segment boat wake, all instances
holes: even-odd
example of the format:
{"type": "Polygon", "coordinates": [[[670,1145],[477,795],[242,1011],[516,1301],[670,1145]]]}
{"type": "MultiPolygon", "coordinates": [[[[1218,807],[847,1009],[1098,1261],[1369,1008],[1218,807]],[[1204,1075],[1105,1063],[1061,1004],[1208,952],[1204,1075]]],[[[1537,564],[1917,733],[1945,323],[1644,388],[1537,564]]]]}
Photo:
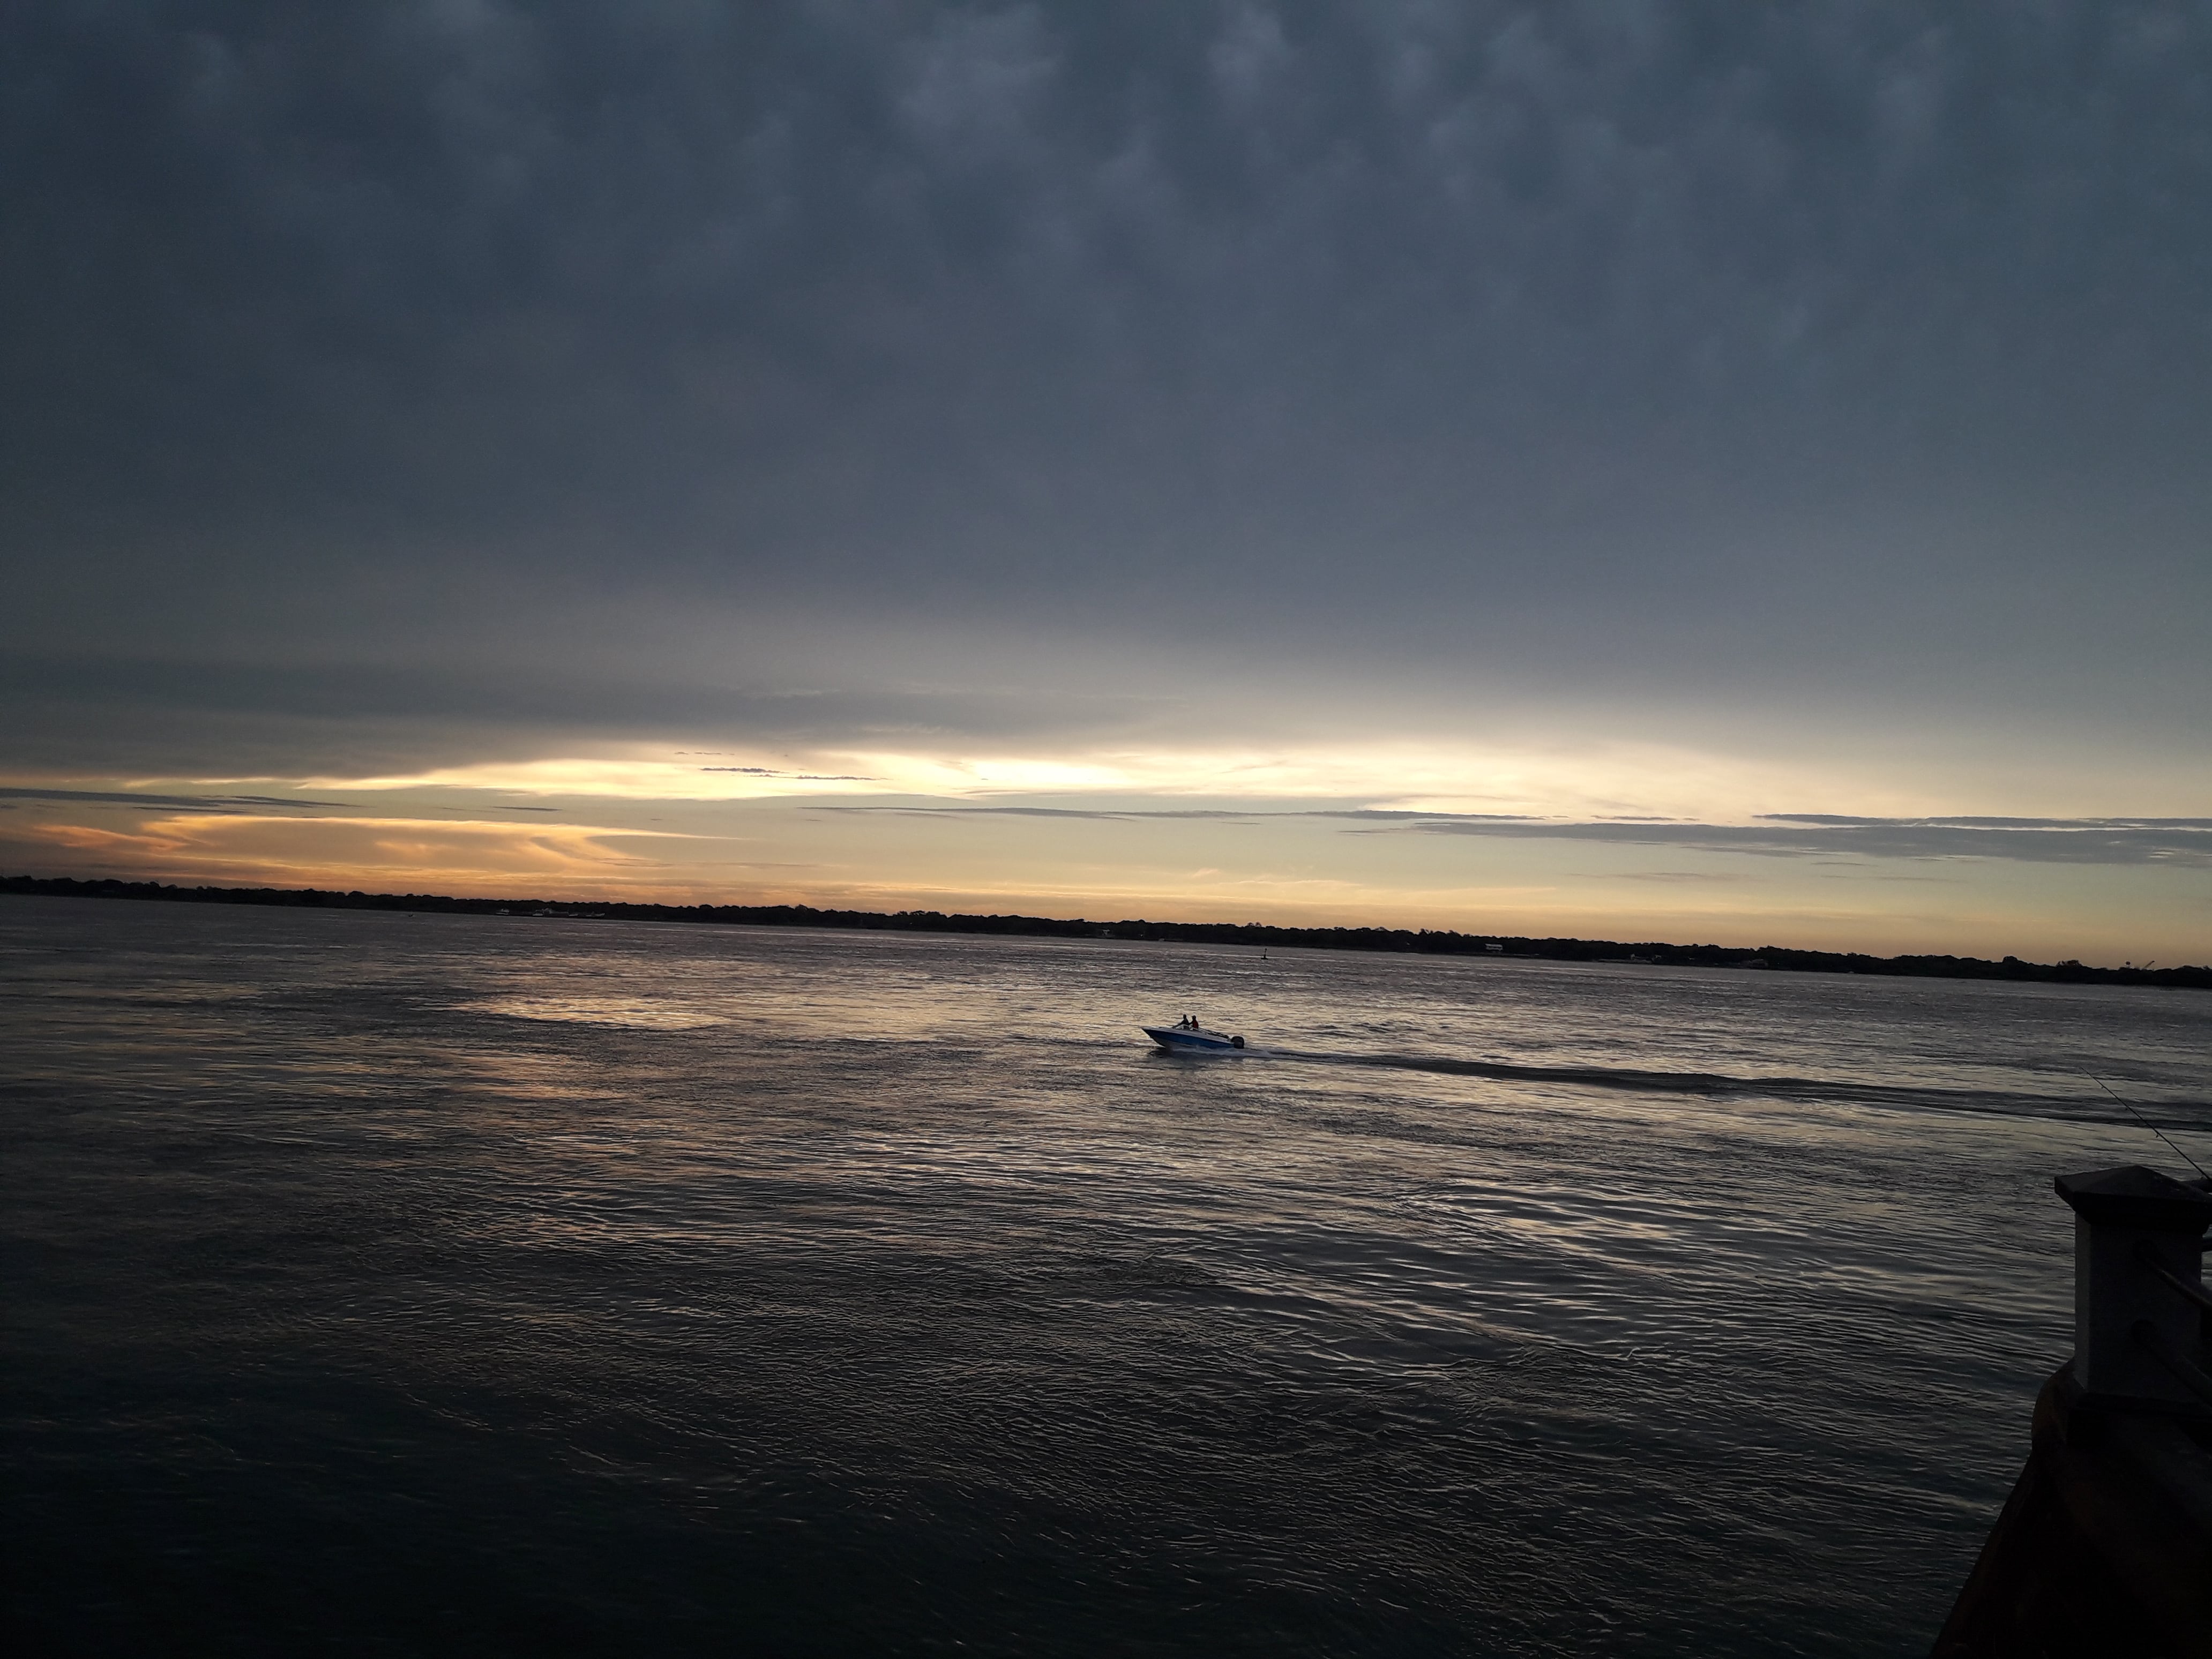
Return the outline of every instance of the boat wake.
{"type": "MultiPolygon", "coordinates": [[[[1500,1060],[1391,1054],[1349,1054],[1279,1048],[1255,1049],[1256,1055],[1289,1061],[1638,1091],[1726,1097],[1753,1097],[1902,1109],[1929,1109],[1990,1112],[2124,1125],[2131,1122],[2103,1097],[1926,1085],[1885,1085],[1789,1076],[1742,1077],[1715,1073],[1656,1070],[1587,1065],[1547,1066],[1500,1060]]],[[[2145,1099],[2136,1102],[2161,1127],[2201,1132],[2212,1131],[2212,1100],[2145,1099]]]]}

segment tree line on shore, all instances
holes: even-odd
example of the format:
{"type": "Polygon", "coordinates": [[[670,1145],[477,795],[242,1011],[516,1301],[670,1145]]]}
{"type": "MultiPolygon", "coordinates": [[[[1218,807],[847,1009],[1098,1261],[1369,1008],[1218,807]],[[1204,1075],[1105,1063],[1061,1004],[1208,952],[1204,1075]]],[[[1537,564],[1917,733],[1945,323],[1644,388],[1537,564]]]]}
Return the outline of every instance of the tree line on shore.
{"type": "Polygon", "coordinates": [[[890,913],[787,905],[672,905],[609,900],[486,898],[303,889],[183,887],[151,882],[0,876],[0,894],[470,915],[500,915],[710,924],[1092,939],[1468,956],[1888,975],[2212,988],[2212,966],[2098,968],[2071,960],[2051,964],[1945,955],[1875,956],[1765,945],[1755,947],[1525,937],[1375,927],[1297,927],[1267,924],[1111,921],[915,910],[890,913]]]}

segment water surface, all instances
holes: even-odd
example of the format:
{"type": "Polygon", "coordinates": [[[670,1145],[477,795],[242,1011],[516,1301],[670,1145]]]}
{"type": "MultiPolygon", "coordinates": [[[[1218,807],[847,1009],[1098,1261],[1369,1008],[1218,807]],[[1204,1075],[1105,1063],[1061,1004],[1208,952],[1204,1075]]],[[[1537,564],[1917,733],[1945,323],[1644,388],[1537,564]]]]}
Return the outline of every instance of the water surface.
{"type": "Polygon", "coordinates": [[[35,1652],[975,1653],[1875,1655],[1923,1652],[2022,1459],[2033,1390],[2069,1348],[2070,1218],[2048,1186],[2057,1170],[2174,1159],[2088,1079],[2102,1077],[2211,1163],[2212,997],[2179,992],[1179,946],[4,898],[0,901],[11,1624],[35,1652]],[[1192,1012],[1255,1044],[1235,1060],[1155,1056],[1134,1028],[1192,1012]]]}

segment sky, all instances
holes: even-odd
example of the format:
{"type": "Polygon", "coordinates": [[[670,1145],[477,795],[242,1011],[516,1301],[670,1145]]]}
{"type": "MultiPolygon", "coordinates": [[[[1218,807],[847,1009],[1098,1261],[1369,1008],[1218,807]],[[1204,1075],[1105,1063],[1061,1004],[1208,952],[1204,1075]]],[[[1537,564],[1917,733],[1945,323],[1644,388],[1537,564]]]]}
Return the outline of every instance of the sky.
{"type": "Polygon", "coordinates": [[[2212,3],[198,3],[52,2],[0,20],[0,872],[262,885],[1294,922],[2145,963],[2212,957],[2212,3]]]}

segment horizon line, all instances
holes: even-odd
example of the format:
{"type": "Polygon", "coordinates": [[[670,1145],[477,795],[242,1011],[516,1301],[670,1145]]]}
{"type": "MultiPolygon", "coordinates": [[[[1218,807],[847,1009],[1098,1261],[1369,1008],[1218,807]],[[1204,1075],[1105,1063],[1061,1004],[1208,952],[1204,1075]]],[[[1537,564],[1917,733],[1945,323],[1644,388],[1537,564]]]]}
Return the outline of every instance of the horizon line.
{"type": "Polygon", "coordinates": [[[1310,927],[1267,922],[1115,921],[914,909],[894,911],[831,908],[802,903],[672,904],[657,901],[380,893],[320,888],[191,886],[118,878],[41,877],[0,875],[0,896],[125,898],[157,902],[222,902],[280,908],[387,909],[428,905],[446,913],[535,915],[637,921],[686,921],[698,924],[813,927],[833,931],[912,931],[1129,939],[1156,943],[1206,943],[1374,952],[1395,949],[1383,941],[1407,940],[1404,953],[1597,962],[1624,965],[1755,968],[1798,972],[1871,973],[1881,976],[1990,978],[2030,982],[2106,983],[2212,989],[2212,964],[2089,966],[2072,958],[2049,963],[1934,953],[1903,953],[1890,957],[1765,944],[1753,946],[1518,935],[1368,925],[1310,927]],[[793,919],[751,922],[718,911],[793,919]],[[286,898],[337,901],[287,907],[286,898]],[[1673,952],[1674,961],[1632,954],[1642,951],[1673,952]],[[1115,928],[1154,930],[1149,934],[1116,934],[1115,928]],[[1632,952],[1627,957],[1589,954],[1601,951],[1632,952]]]}

